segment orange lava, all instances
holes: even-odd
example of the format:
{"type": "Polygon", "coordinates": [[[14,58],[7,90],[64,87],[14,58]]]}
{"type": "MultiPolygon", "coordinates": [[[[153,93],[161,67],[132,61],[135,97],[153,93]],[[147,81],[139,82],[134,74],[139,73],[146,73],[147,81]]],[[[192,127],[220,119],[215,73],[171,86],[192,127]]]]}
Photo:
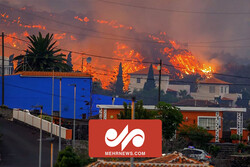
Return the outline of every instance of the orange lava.
{"type": "MultiPolygon", "coordinates": [[[[98,19],[94,19],[91,21],[101,24],[105,24],[112,27],[113,28],[117,29],[119,28],[123,29],[122,28],[124,29],[131,30],[134,28],[131,26],[126,26],[122,24],[120,24],[115,20],[110,20],[112,21],[98,19]]],[[[90,21],[91,20],[87,17],[81,18],[78,16],[76,16],[73,18],[79,21],[84,22],[86,23],[90,21]]]]}

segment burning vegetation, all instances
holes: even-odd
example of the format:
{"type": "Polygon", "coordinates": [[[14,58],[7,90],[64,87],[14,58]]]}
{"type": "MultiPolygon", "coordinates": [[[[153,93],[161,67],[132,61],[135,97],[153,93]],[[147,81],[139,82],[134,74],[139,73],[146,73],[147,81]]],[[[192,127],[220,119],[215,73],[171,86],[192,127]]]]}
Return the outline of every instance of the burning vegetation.
{"type": "MultiPolygon", "coordinates": [[[[151,64],[145,62],[159,63],[160,58],[163,62],[163,70],[171,74],[171,77],[176,78],[182,78],[187,75],[198,74],[203,77],[211,77],[211,74],[216,71],[211,65],[201,62],[187,48],[187,44],[182,44],[169,38],[166,32],[162,32],[155,34],[143,33],[139,33],[131,26],[121,24],[114,20],[104,20],[86,16],[77,16],[72,14],[70,21],[73,26],[69,28],[67,27],[70,31],[62,32],[66,25],[62,26],[58,26],[60,31],[54,33],[54,39],[60,42],[59,48],[80,52],[94,54],[96,53],[100,55],[98,58],[93,57],[93,61],[89,64],[82,60],[89,56],[82,54],[72,53],[72,60],[75,70],[92,73],[94,80],[100,80],[103,88],[107,89],[116,82],[116,77],[118,73],[119,63],[122,62],[123,73],[124,91],[128,90],[129,82],[129,74],[147,67],[151,64]],[[75,28],[74,25],[85,28],[92,28],[96,26],[100,26],[111,32],[115,29],[115,33],[120,31],[129,38],[120,41],[119,39],[106,41],[101,38],[103,37],[95,37],[95,40],[89,40],[88,35],[83,34],[74,33],[75,28]],[[106,60],[99,57],[103,56],[107,57],[108,54],[110,58],[106,60]]],[[[1,27],[6,30],[6,35],[5,39],[6,45],[24,50],[26,46],[24,41],[17,39],[24,39],[31,34],[37,34],[38,31],[45,32],[49,32],[49,27],[54,25],[43,19],[38,18],[27,23],[21,17],[14,14],[10,16],[7,11],[0,12],[1,21],[0,19],[1,27]],[[33,24],[33,22],[38,22],[42,24],[33,24]]],[[[64,21],[64,18],[55,14],[47,13],[46,15],[53,18],[64,21]]],[[[15,51],[10,50],[8,52],[10,56],[15,51]]],[[[25,7],[19,10],[22,11],[27,10],[25,7]]],[[[14,54],[20,55],[20,51],[14,54]]],[[[154,64],[155,69],[158,64],[154,64]]]]}

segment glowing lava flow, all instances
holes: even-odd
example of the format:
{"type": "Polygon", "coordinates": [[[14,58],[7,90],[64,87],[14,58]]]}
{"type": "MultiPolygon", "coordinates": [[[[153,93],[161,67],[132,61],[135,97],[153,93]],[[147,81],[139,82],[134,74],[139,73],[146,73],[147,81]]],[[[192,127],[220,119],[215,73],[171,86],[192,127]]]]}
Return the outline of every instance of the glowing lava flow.
{"type": "Polygon", "coordinates": [[[24,24],[21,22],[21,18],[19,17],[16,19],[11,20],[9,16],[10,15],[8,15],[5,13],[0,13],[0,16],[4,22],[7,22],[8,20],[9,23],[16,24],[20,27],[29,28],[31,29],[32,28],[40,29],[45,30],[46,28],[46,27],[39,24],[30,25],[26,24],[24,24]]]}
{"type": "Polygon", "coordinates": [[[165,55],[166,55],[173,67],[181,72],[182,73],[177,73],[175,74],[181,78],[183,78],[183,74],[189,75],[193,74],[197,74],[197,73],[208,78],[211,77],[213,72],[214,72],[214,68],[212,68],[212,66],[205,64],[201,64],[198,59],[196,59],[192,53],[186,49],[182,49],[184,45],[182,46],[175,41],[171,40],[166,40],[166,33],[162,32],[164,33],[160,33],[160,37],[149,35],[149,38],[162,44],[164,47],[160,52],[165,55]]]}
{"type": "Polygon", "coordinates": [[[131,30],[134,28],[131,26],[126,26],[122,24],[120,24],[115,20],[107,21],[109,20],[94,19],[90,20],[88,17],[80,18],[79,16],[75,16],[74,19],[75,19],[82,22],[87,23],[91,21],[101,24],[103,24],[113,27],[111,28],[119,29],[117,28],[131,30]]]}

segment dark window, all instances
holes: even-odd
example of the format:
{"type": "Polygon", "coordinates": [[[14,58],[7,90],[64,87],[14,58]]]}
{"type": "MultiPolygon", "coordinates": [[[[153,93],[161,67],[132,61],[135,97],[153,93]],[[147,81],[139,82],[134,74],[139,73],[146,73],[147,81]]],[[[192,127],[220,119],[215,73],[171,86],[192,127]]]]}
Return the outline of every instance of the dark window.
{"type": "Polygon", "coordinates": [[[215,93],[215,86],[209,86],[209,93],[215,93]]]}
{"type": "Polygon", "coordinates": [[[137,83],[141,83],[141,78],[137,78],[137,83]]]}

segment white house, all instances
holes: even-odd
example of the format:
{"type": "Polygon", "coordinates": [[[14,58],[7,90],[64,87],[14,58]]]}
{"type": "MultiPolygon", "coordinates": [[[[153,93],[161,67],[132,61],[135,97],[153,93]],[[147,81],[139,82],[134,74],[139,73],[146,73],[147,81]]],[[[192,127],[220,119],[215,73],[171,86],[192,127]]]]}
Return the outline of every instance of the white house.
{"type": "Polygon", "coordinates": [[[198,82],[198,85],[197,92],[193,93],[191,93],[191,96],[195,99],[204,100],[208,100],[212,101],[216,99],[215,98],[221,97],[221,100],[231,102],[231,105],[234,106],[236,101],[238,97],[242,98],[242,94],[234,93],[229,93],[229,85],[231,85],[231,83],[223,81],[219,79],[212,77],[213,78],[208,78],[204,80],[198,82]]]}
{"type": "MultiPolygon", "coordinates": [[[[4,58],[4,75],[11,75],[13,71],[13,67],[14,66],[10,65],[9,58],[5,57],[4,58]]],[[[2,74],[2,57],[0,57],[0,74],[2,74]]]]}
{"type": "MultiPolygon", "coordinates": [[[[139,90],[143,89],[144,85],[147,80],[148,73],[149,69],[149,67],[129,74],[130,75],[130,79],[129,90],[131,93],[135,90],[139,90]]],[[[167,91],[169,83],[169,74],[163,71],[161,73],[161,91],[162,89],[165,93],[167,91]]],[[[155,69],[153,69],[155,83],[157,88],[159,85],[159,71],[155,69]]]]}

